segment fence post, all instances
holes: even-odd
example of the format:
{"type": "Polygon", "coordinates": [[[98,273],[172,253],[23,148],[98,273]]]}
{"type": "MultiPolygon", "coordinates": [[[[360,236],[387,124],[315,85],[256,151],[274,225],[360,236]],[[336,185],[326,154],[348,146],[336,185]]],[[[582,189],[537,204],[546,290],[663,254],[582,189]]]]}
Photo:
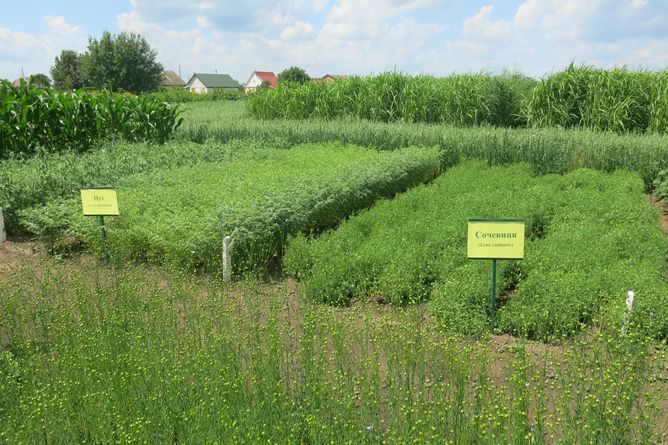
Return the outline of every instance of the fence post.
{"type": "Polygon", "coordinates": [[[4,209],[0,208],[0,243],[2,243],[6,241],[6,235],[4,221],[4,217],[3,210],[4,209]]]}
{"type": "Polygon", "coordinates": [[[223,280],[230,283],[232,275],[232,266],[230,245],[232,240],[231,236],[225,236],[223,242],[223,280]]]}

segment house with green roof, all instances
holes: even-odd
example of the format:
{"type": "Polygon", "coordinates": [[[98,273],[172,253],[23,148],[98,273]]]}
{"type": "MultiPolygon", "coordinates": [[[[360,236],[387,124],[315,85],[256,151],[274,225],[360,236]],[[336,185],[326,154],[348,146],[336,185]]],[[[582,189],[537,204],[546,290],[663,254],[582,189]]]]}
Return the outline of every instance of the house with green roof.
{"type": "Polygon", "coordinates": [[[233,79],[227,74],[216,74],[194,73],[193,75],[187,83],[185,87],[191,92],[196,93],[210,93],[217,90],[222,90],[239,91],[242,87],[240,83],[233,79]]]}

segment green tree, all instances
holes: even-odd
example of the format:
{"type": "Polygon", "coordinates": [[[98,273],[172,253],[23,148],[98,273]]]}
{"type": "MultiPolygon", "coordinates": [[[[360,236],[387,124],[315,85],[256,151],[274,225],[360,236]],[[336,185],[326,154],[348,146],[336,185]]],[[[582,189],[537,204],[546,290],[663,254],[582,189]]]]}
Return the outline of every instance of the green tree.
{"type": "Polygon", "coordinates": [[[303,84],[311,79],[309,75],[308,75],[304,69],[294,66],[293,66],[282,71],[278,76],[279,82],[287,81],[291,82],[295,82],[303,84]]]}
{"type": "Polygon", "coordinates": [[[82,56],[83,73],[91,86],[97,88],[109,88],[114,91],[122,90],[131,92],[136,94],[158,90],[161,82],[162,65],[156,61],[157,54],[140,34],[123,32],[117,36],[105,31],[99,41],[89,37],[88,52],[82,56]]]}
{"type": "Polygon", "coordinates": [[[71,50],[63,50],[60,55],[55,58],[54,64],[50,71],[55,88],[61,90],[75,90],[86,86],[82,72],[81,61],[82,56],[75,51],[71,50]]]}
{"type": "Polygon", "coordinates": [[[30,78],[30,84],[33,85],[38,88],[43,88],[50,87],[51,85],[51,81],[48,76],[42,73],[36,73],[38,74],[31,75],[30,78]]]}

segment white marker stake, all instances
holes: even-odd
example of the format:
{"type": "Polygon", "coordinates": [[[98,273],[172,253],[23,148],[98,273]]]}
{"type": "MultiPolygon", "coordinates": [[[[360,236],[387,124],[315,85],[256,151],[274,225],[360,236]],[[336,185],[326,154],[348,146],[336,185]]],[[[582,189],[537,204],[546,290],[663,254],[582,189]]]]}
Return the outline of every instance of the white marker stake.
{"type": "Polygon", "coordinates": [[[624,323],[622,329],[622,335],[626,335],[627,328],[629,323],[635,294],[632,290],[627,291],[626,308],[624,315],[624,323]]]}
{"type": "Polygon", "coordinates": [[[225,236],[223,242],[223,280],[230,283],[232,274],[231,253],[230,247],[231,243],[231,236],[225,236]]]}
{"type": "Polygon", "coordinates": [[[6,236],[4,222],[4,217],[3,210],[4,209],[0,208],[0,243],[2,243],[6,241],[6,236]]]}

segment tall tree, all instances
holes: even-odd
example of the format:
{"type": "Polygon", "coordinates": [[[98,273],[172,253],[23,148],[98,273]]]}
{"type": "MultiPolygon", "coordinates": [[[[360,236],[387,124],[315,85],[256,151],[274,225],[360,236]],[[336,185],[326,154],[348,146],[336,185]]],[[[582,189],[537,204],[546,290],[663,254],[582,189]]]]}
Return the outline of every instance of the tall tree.
{"type": "Polygon", "coordinates": [[[157,54],[140,34],[124,32],[118,35],[113,35],[106,30],[99,41],[89,37],[88,51],[82,58],[83,70],[87,79],[92,87],[101,88],[107,87],[115,91],[122,90],[131,92],[135,94],[158,90],[161,81],[162,65],[156,61],[157,54]]]}
{"type": "Polygon", "coordinates": [[[63,50],[60,55],[55,58],[54,64],[50,72],[55,88],[61,90],[75,90],[86,86],[82,72],[81,61],[81,55],[72,50],[63,50]]]}
{"type": "Polygon", "coordinates": [[[51,86],[51,81],[48,76],[42,73],[36,73],[38,74],[31,75],[30,78],[30,83],[36,87],[41,88],[47,88],[51,86]]]}
{"type": "Polygon", "coordinates": [[[310,80],[310,76],[308,75],[304,69],[294,66],[286,69],[279,73],[278,78],[279,82],[287,81],[300,83],[302,84],[310,80]]]}

